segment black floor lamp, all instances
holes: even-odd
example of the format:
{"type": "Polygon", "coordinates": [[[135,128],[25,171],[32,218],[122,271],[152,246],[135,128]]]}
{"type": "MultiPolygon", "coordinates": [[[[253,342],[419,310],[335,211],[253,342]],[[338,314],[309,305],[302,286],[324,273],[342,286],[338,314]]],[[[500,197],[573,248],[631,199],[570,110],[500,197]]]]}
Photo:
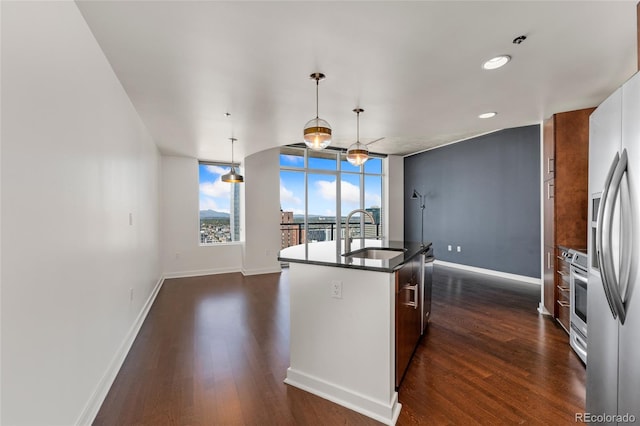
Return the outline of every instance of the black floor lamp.
{"type": "Polygon", "coordinates": [[[421,193],[414,189],[411,199],[418,199],[419,201],[419,206],[421,210],[421,246],[424,246],[424,210],[425,208],[424,197],[421,193]]]}

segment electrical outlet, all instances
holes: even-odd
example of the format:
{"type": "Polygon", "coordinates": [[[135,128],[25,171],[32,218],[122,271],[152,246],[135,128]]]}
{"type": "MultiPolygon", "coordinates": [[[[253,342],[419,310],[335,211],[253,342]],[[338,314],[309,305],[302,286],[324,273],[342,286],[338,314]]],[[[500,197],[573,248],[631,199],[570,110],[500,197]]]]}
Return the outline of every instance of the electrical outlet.
{"type": "Polygon", "coordinates": [[[331,283],[330,290],[330,294],[332,298],[336,298],[341,299],[342,297],[342,282],[340,281],[332,281],[331,283]]]}
{"type": "Polygon", "coordinates": [[[461,246],[457,246],[457,252],[461,252],[461,246]]]}
{"type": "Polygon", "coordinates": [[[129,213],[129,225],[132,226],[133,224],[133,214],[131,213],[129,213]]]}
{"type": "Polygon", "coordinates": [[[134,295],[134,289],[132,288],[130,288],[130,301],[133,301],[134,295]]]}
{"type": "Polygon", "coordinates": [[[452,246],[450,245],[448,245],[448,251],[452,251],[452,246]]]}

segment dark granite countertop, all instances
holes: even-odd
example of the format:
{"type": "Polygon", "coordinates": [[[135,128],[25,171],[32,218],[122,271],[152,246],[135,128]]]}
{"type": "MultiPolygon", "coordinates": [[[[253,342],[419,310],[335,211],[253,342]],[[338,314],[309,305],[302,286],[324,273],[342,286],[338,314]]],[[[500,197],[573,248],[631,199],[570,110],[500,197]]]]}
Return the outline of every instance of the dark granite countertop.
{"type": "MultiPolygon", "coordinates": [[[[336,251],[336,241],[319,242],[299,245],[286,248],[280,251],[278,260],[285,262],[310,264],[337,267],[385,272],[393,272],[416,256],[425,251],[432,254],[432,245],[429,241],[423,246],[418,242],[382,240],[366,240],[354,239],[352,243],[351,252],[364,247],[399,249],[405,250],[397,256],[390,259],[375,259],[353,258],[343,256],[336,251]]],[[[340,253],[345,252],[341,241],[340,253]]]]}

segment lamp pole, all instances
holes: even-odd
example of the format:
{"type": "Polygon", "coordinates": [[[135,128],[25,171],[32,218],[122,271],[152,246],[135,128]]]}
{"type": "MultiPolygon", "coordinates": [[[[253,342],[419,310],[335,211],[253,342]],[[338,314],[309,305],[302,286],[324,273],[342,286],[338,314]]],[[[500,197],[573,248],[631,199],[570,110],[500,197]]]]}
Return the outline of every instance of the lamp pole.
{"type": "Polygon", "coordinates": [[[424,247],[424,212],[425,206],[424,199],[424,195],[414,189],[413,193],[411,197],[413,199],[418,199],[419,201],[419,206],[421,210],[421,246],[424,247]]]}

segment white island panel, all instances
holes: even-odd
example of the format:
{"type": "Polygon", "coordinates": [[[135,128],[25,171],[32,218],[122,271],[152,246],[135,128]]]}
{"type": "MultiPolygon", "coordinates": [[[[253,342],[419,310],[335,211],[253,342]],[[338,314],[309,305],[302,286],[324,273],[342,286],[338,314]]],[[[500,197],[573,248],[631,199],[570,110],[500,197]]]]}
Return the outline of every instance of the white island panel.
{"type": "Polygon", "coordinates": [[[391,273],[297,263],[290,263],[290,325],[290,365],[285,382],[318,395],[388,424],[395,424],[401,407],[397,400],[394,383],[395,377],[395,274],[391,273]],[[342,282],[342,298],[331,297],[332,281],[342,282]]]}

